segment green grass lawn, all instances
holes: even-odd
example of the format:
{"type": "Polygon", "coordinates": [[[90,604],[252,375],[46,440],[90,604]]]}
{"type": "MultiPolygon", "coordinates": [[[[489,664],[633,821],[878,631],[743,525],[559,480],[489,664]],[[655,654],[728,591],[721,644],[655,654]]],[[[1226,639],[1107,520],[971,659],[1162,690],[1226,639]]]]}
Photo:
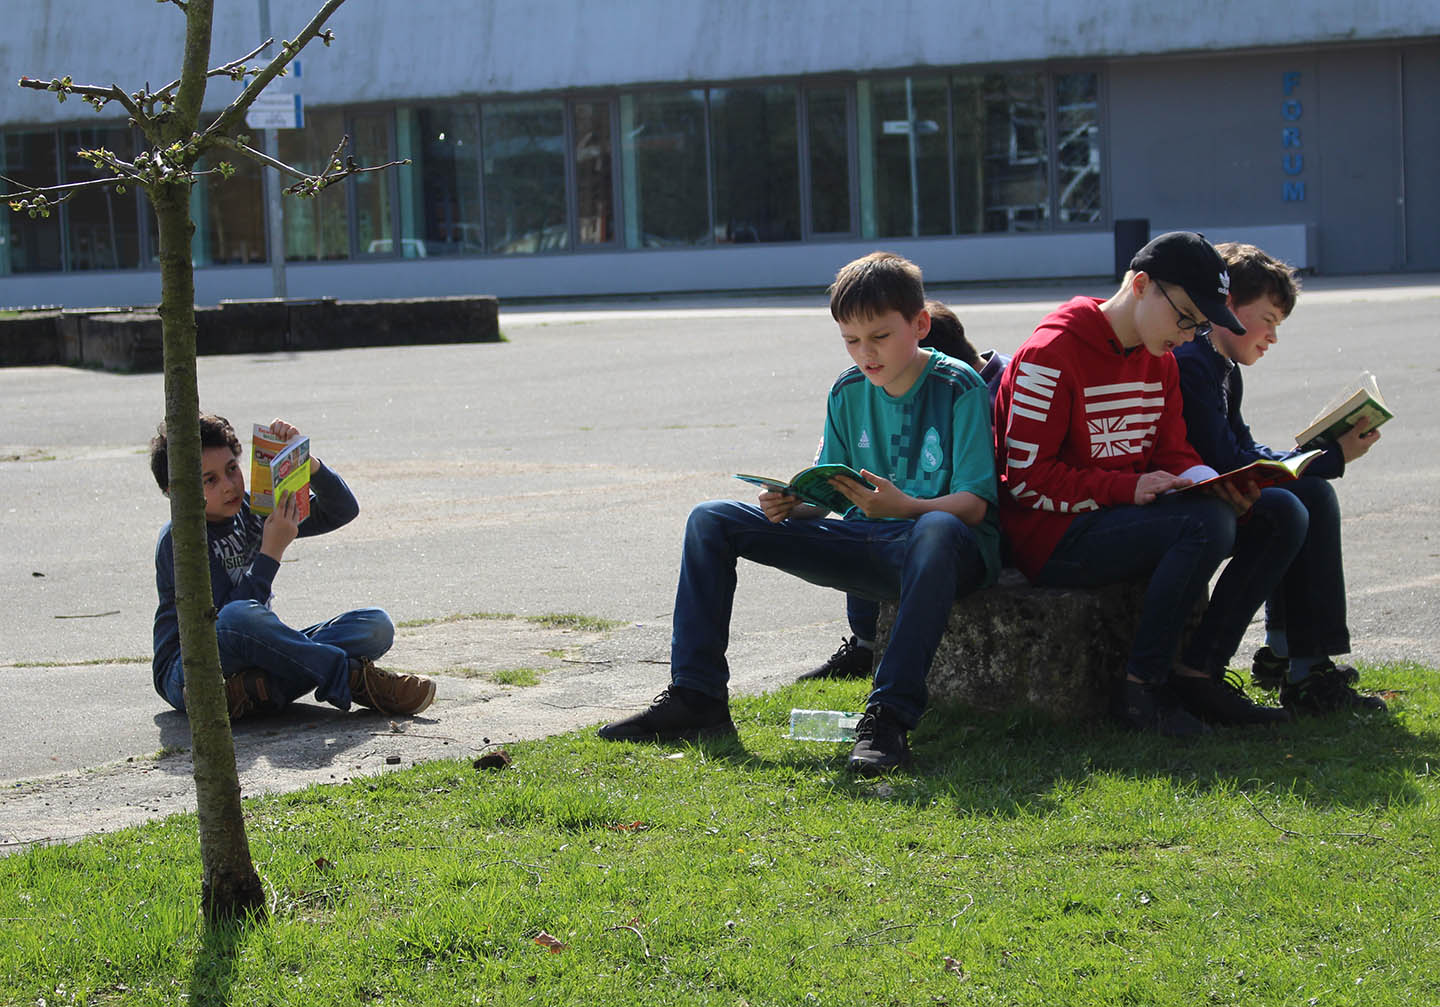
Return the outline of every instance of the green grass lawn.
{"type": "Polygon", "coordinates": [[[1366,668],[1365,682],[1394,691],[1391,717],[1338,716],[1267,730],[1228,730],[1183,746],[1106,727],[1058,727],[1023,717],[932,713],[916,735],[917,769],[882,781],[855,781],[843,771],[846,748],[785,740],[791,706],[853,708],[864,699],[863,683],[807,683],[735,704],[739,742],[665,746],[600,743],[590,731],[512,747],[510,768],[478,771],[467,761],[431,763],[358,782],[247,802],[252,850],[274,904],[268,920],[207,933],[198,921],[198,866],[193,816],[0,859],[0,1004],[724,1004],[1334,1005],[1440,1004],[1440,780],[1440,678],[1426,668],[1366,668]]]}

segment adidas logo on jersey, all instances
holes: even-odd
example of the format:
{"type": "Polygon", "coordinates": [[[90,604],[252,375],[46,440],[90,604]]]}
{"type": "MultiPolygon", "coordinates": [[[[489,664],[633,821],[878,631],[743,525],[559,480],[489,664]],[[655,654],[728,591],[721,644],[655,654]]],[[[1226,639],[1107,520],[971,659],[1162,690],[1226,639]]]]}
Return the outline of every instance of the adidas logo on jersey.
{"type": "Polygon", "coordinates": [[[868,429],[862,429],[857,445],[857,449],[868,449],[871,445],[868,429]]]}

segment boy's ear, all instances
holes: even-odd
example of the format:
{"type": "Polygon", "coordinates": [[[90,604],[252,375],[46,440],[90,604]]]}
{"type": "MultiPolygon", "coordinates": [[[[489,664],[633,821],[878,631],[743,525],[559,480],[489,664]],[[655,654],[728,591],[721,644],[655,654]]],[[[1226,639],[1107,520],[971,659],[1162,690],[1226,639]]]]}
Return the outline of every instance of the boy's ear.
{"type": "Polygon", "coordinates": [[[918,341],[922,341],[927,337],[930,330],[932,322],[931,315],[926,309],[922,308],[918,313],[913,323],[915,325],[918,336],[918,341]]]}

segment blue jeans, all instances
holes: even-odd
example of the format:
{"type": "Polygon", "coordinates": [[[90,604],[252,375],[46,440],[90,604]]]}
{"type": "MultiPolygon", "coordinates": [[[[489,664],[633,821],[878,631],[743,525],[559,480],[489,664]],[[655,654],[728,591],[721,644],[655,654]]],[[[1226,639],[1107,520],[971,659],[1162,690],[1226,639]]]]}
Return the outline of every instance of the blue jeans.
{"type": "MultiPolygon", "coordinates": [[[[272,686],[271,699],[276,706],[286,706],[313,690],[317,699],[347,711],[350,707],[349,664],[350,657],[378,658],[391,648],[395,627],[384,609],[370,608],[345,612],[325,622],[297,631],[286,625],[269,609],[256,601],[237,601],[226,604],[220,611],[216,627],[223,676],[227,678],[245,668],[260,668],[269,674],[272,686]]],[[[185,711],[183,660],[178,655],[161,678],[161,694],[176,710],[185,711]]]]}
{"type": "Polygon", "coordinates": [[[1214,675],[1222,674],[1236,651],[1253,616],[1281,584],[1306,539],[1309,517],[1304,506],[1288,487],[1266,487],[1245,520],[1238,522],[1233,555],[1212,591],[1204,619],[1183,650],[1181,660],[1186,666],[1214,675]]]}
{"type": "Polygon", "coordinates": [[[877,635],[879,605],[875,601],[852,594],[847,594],[846,599],[847,622],[851,631],[859,640],[874,641],[877,635]]]}
{"type": "Polygon", "coordinates": [[[786,571],[809,582],[876,601],[899,600],[889,644],[877,668],[869,703],[882,705],[910,727],[917,723],[926,704],[925,679],[953,602],[983,584],[987,572],[974,534],[959,518],[944,512],[930,512],[915,520],[789,520],[772,524],[757,506],[733,501],[711,501],[693,508],[687,523],[673,621],[671,652],[672,683],[720,698],[726,697],[729,671],[726,659],[738,561],[741,557],[786,571]]]}
{"type": "Polygon", "coordinates": [[[1044,586],[1089,587],[1148,577],[1140,619],[1125,670],[1128,677],[1155,684],[1169,680],[1187,616],[1205,594],[1210,578],[1233,549],[1236,537],[1236,518],[1230,507],[1214,497],[1194,495],[1172,495],[1143,506],[1128,505],[1083,513],[1072,522],[1036,580],[1044,586]]]}
{"type": "Polygon", "coordinates": [[[1285,631],[1291,657],[1317,657],[1344,654],[1350,650],[1341,538],[1341,523],[1338,499],[1330,482],[1316,477],[1302,477],[1285,485],[1283,490],[1295,497],[1307,515],[1308,527],[1302,543],[1267,604],[1267,629],[1285,631]]]}

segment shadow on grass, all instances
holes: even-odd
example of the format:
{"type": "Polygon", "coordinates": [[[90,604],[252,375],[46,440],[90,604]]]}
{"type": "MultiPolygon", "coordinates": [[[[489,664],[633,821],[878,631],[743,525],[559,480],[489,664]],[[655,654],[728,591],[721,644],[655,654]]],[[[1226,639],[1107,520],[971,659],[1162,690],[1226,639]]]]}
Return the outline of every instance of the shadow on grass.
{"type": "Polygon", "coordinates": [[[877,780],[852,777],[844,769],[850,746],[794,743],[762,736],[782,724],[792,695],[786,690],[750,701],[752,717],[737,716],[740,737],[704,740],[693,746],[707,758],[750,770],[834,774],[837,788],[858,797],[920,804],[946,800],[958,813],[1009,816],[1050,813],[1071,793],[1102,777],[1131,780],[1164,779],[1201,793],[1219,791],[1265,792],[1296,795],[1312,806],[1342,808],[1361,813],[1423,799],[1415,781],[1426,765],[1440,765],[1440,733],[1408,727],[1402,717],[1384,714],[1339,714],[1270,727],[1222,728],[1198,740],[1178,741],[1133,732],[1111,722],[1076,725],[1057,724],[1032,713],[990,714],[956,708],[931,709],[910,737],[915,762],[911,770],[877,780]]]}
{"type": "MultiPolygon", "coordinates": [[[[248,916],[238,921],[206,925],[193,966],[189,985],[187,1002],[194,1007],[229,1007],[237,1001],[234,995],[234,988],[239,966],[239,958],[248,932],[252,925],[263,924],[263,918],[248,916]]],[[[244,990],[240,990],[238,1002],[245,1002],[244,990]]]]}

